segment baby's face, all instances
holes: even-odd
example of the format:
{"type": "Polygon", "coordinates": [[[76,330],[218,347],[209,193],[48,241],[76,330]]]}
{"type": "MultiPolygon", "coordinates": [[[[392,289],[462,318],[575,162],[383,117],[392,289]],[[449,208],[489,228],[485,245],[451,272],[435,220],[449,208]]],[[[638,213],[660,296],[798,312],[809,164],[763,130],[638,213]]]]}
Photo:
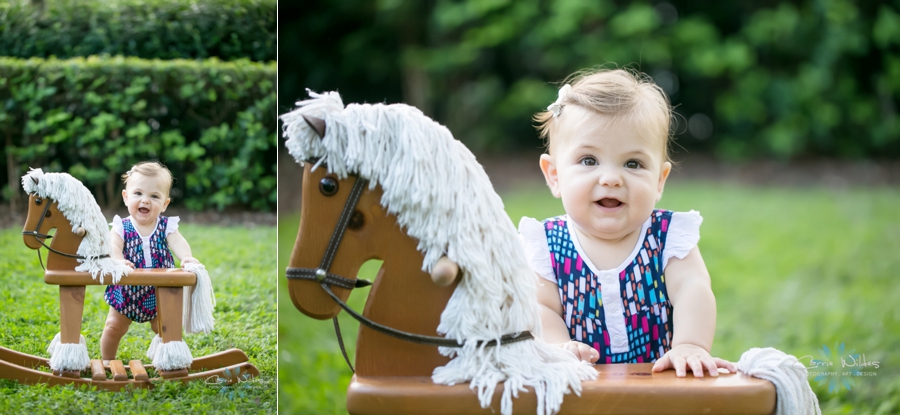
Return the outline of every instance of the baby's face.
{"type": "Polygon", "coordinates": [[[129,178],[125,190],[122,191],[123,200],[133,220],[143,227],[155,226],[158,216],[165,211],[170,201],[168,197],[168,186],[160,176],[154,177],[148,177],[134,172],[129,178]]]}
{"type": "Polygon", "coordinates": [[[590,237],[608,240],[618,240],[640,230],[643,223],[649,218],[656,203],[661,196],[671,165],[665,160],[663,139],[655,137],[647,137],[634,123],[624,119],[616,120],[592,113],[575,105],[569,105],[564,109],[565,117],[558,127],[550,155],[542,155],[541,166],[553,195],[560,198],[568,215],[580,231],[590,237]]]}

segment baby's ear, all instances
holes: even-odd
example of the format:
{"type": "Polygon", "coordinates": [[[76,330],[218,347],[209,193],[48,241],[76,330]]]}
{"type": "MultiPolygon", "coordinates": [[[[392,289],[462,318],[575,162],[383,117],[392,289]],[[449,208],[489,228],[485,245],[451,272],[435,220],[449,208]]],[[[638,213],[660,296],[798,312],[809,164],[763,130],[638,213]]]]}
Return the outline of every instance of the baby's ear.
{"type": "Polygon", "coordinates": [[[543,154],[540,158],[540,167],[544,175],[546,182],[554,197],[559,198],[560,196],[558,178],[558,170],[552,157],[548,154],[543,154]]]}
{"type": "Polygon", "coordinates": [[[166,199],[163,206],[161,210],[161,212],[165,212],[165,211],[167,207],[171,201],[171,198],[166,198],[166,199]]]}
{"type": "Polygon", "coordinates": [[[658,181],[658,192],[656,200],[657,203],[661,199],[666,181],[671,171],[672,164],[667,161],[662,164],[660,171],[660,175],[658,181]]]}

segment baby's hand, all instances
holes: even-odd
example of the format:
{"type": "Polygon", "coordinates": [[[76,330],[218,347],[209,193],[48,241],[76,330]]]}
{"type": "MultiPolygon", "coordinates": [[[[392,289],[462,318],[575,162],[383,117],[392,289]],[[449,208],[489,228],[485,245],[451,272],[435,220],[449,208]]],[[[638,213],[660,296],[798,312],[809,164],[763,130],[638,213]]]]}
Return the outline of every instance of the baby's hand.
{"type": "Polygon", "coordinates": [[[125,259],[122,259],[117,261],[121,262],[120,263],[125,265],[133,269],[135,268],[134,264],[130,261],[125,259]]]}
{"type": "Polygon", "coordinates": [[[184,264],[191,263],[201,263],[197,259],[191,256],[188,256],[182,259],[181,260],[182,267],[184,264]]]}
{"type": "Polygon", "coordinates": [[[570,341],[566,343],[559,344],[560,347],[571,352],[582,361],[593,363],[599,359],[599,352],[595,349],[581,342],[575,341],[570,341]]]}
{"type": "Polygon", "coordinates": [[[734,364],[725,360],[713,357],[704,349],[698,346],[687,344],[682,344],[672,348],[664,356],[657,360],[652,369],[653,372],[660,372],[669,369],[675,369],[677,377],[686,377],[686,368],[690,367],[695,377],[704,377],[704,368],[709,371],[711,377],[718,377],[718,368],[724,368],[732,372],[736,372],[737,370],[734,364]]]}

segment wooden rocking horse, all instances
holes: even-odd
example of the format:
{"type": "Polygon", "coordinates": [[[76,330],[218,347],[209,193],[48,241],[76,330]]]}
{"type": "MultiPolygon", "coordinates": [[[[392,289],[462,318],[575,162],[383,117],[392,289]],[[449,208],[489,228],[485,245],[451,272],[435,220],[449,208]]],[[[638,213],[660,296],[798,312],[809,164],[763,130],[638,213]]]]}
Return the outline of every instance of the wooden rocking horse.
{"type": "MultiPolygon", "coordinates": [[[[86,362],[87,354],[81,332],[86,286],[111,284],[156,286],[160,346],[182,342],[184,290],[197,284],[197,274],[180,269],[133,269],[125,276],[82,271],[90,261],[104,258],[109,255],[85,255],[86,249],[82,243],[87,237],[106,238],[108,233],[103,216],[89,191],[75,179],[68,176],[70,182],[82,192],[76,195],[64,194],[59,187],[29,194],[28,212],[23,232],[24,243],[31,249],[46,247],[48,251],[44,283],[60,286],[60,332],[50,345],[51,359],[25,354],[0,346],[0,377],[28,384],[64,385],[68,384],[97,386],[109,390],[120,390],[129,385],[148,388],[157,380],[206,380],[212,378],[224,379],[228,384],[243,380],[225,375],[225,370],[258,377],[259,373],[241,349],[231,349],[218,353],[193,359],[189,363],[180,365],[165,364],[160,367],[145,365],[139,360],[132,360],[126,364],[120,360],[112,360],[107,365],[96,359],[86,362]],[[78,224],[92,221],[105,229],[100,230],[87,226],[74,226],[76,222],[64,215],[65,209],[60,209],[59,198],[87,207],[89,219],[79,220],[78,224]],[[56,360],[64,348],[82,355],[72,361],[56,360]],[[154,369],[160,377],[149,378],[147,369],[154,369]],[[82,371],[88,372],[90,377],[82,378],[82,371]],[[51,238],[53,242],[48,246],[45,241],[51,238]],[[55,234],[50,235],[51,229],[56,229],[55,234]],[[91,236],[91,232],[103,234],[91,236]]],[[[41,175],[25,176],[22,182],[33,181],[36,186],[41,175]]]]}
{"type": "Polygon", "coordinates": [[[305,315],[318,319],[334,318],[343,308],[361,322],[356,345],[355,372],[347,393],[347,410],[352,414],[433,414],[490,413],[517,414],[549,413],[574,414],[770,414],[776,410],[776,392],[773,383],[739,373],[701,378],[677,378],[674,371],[651,373],[652,363],[591,365],[556,355],[528,332],[541,329],[527,308],[530,298],[515,298],[532,292],[524,287],[531,276],[523,261],[509,265],[522,275],[478,275],[481,271],[496,269],[523,257],[514,245],[505,251],[495,241],[517,235],[490,184],[480,167],[470,153],[436,122],[437,133],[430,132],[419,111],[402,105],[350,105],[345,109],[337,93],[309,94],[314,98],[298,103],[301,108],[282,116],[289,152],[304,166],[300,228],[286,275],[293,304],[305,315]],[[355,278],[361,265],[372,258],[384,261],[372,285],[362,314],[356,313],[344,303],[353,289],[370,285],[355,278]],[[520,314],[532,319],[528,325],[502,328],[492,336],[455,330],[459,323],[491,325],[493,317],[516,319],[520,314]],[[519,359],[539,361],[541,370],[527,374],[536,380],[519,378],[515,362],[495,363],[515,347],[528,347],[533,356],[519,359]],[[487,314],[477,315],[466,309],[474,303],[465,301],[482,285],[496,289],[498,279],[511,279],[520,284],[501,285],[495,302],[487,294],[487,314]],[[468,205],[492,203],[492,211],[480,210],[478,235],[458,235],[473,230],[450,217],[471,212],[468,205]],[[446,376],[456,362],[480,353],[469,378],[446,376]],[[447,152],[453,153],[455,166],[441,166],[447,152]],[[416,150],[425,141],[440,141],[416,150]]]}

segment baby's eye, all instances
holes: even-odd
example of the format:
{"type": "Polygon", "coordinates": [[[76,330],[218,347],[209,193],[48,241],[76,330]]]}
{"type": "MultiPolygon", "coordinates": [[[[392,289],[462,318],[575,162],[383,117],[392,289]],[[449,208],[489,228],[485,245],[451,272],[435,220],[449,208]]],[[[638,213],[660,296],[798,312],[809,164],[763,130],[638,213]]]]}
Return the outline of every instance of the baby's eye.
{"type": "Polygon", "coordinates": [[[138,196],[141,196],[142,194],[141,192],[137,191],[135,191],[134,194],[138,196]]]}
{"type": "Polygon", "coordinates": [[[151,198],[158,199],[159,197],[158,195],[154,195],[150,197],[153,197],[151,198]]]}
{"type": "Polygon", "coordinates": [[[629,169],[638,169],[642,167],[642,163],[640,161],[634,160],[630,160],[625,163],[625,167],[629,169]]]}
{"type": "Polygon", "coordinates": [[[586,166],[596,166],[597,164],[597,160],[592,156],[585,156],[579,160],[580,164],[586,166]]]}

